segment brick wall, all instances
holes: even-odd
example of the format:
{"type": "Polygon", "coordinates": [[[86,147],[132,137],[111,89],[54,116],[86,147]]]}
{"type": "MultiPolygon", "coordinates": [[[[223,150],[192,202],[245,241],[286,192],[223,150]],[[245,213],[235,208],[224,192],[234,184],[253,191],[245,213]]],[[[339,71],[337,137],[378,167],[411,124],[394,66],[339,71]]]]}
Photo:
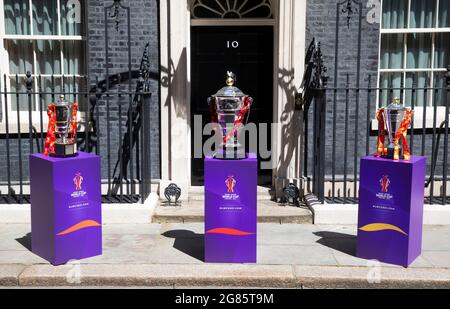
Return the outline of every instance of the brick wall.
{"type": "MultiPolygon", "coordinates": [[[[132,70],[138,70],[145,46],[149,42],[150,62],[150,70],[158,76],[159,65],[158,0],[139,0],[129,1],[123,0],[122,5],[130,7],[131,33],[131,60],[132,70]]],[[[92,83],[97,76],[99,80],[105,80],[106,72],[106,61],[104,11],[104,6],[110,6],[113,1],[89,0],[88,19],[89,40],[88,45],[88,69],[92,83]]],[[[128,28],[126,10],[119,10],[119,25],[117,30],[114,18],[108,17],[109,74],[128,73],[128,28]]],[[[152,93],[151,108],[151,149],[152,177],[157,180],[160,176],[159,97],[159,80],[152,78],[150,89],[152,93]]],[[[129,98],[126,96],[119,99],[115,98],[109,102],[110,122],[110,135],[111,163],[113,167],[117,160],[117,154],[121,141],[119,133],[119,112],[118,103],[122,104],[122,126],[126,124],[129,98]]],[[[108,145],[106,136],[107,132],[106,113],[106,103],[103,99],[100,103],[101,118],[100,129],[102,134],[100,148],[104,161],[103,175],[107,176],[107,162],[106,153],[108,145]]],[[[120,89],[128,91],[129,87],[128,81],[124,81],[120,89]]],[[[119,86],[115,86],[110,90],[117,91],[119,86]]],[[[134,80],[130,89],[135,90],[134,80]]],[[[114,10],[109,10],[108,15],[113,14],[114,10]]]]}

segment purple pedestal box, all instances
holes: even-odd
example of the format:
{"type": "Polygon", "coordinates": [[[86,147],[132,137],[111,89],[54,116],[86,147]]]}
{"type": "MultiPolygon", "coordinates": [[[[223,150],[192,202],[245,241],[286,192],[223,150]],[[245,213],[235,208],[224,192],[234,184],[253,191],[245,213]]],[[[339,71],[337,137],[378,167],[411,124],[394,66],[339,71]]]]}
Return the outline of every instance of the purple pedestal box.
{"type": "Polygon", "coordinates": [[[78,156],[69,158],[60,158],[46,157],[40,154],[30,156],[31,198],[32,240],[32,251],[54,265],[61,265],[73,260],[78,260],[102,254],[102,239],[100,157],[90,154],[79,152],[78,156]]]}
{"type": "Polygon", "coordinates": [[[358,221],[357,257],[408,267],[421,255],[422,247],[423,213],[424,201],[424,188],[426,173],[426,157],[412,156],[410,161],[397,161],[370,156],[361,159],[360,188],[360,197],[358,221]]]}
{"type": "Polygon", "coordinates": [[[250,154],[247,159],[239,160],[220,160],[209,157],[205,158],[205,262],[210,263],[257,263],[257,257],[257,158],[255,154],[250,154]]]}

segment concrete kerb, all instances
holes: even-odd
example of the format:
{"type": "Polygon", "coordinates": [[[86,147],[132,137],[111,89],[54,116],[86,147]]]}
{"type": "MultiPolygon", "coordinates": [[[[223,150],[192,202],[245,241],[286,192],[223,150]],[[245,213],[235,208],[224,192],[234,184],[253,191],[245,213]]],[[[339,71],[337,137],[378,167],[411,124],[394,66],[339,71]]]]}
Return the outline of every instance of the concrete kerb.
{"type": "Polygon", "coordinates": [[[140,265],[127,264],[123,265],[102,264],[98,265],[68,265],[56,267],[49,265],[41,264],[32,266],[16,265],[5,265],[0,268],[0,286],[12,287],[16,286],[27,287],[56,287],[60,286],[69,287],[98,286],[125,287],[231,287],[280,288],[362,288],[366,289],[377,288],[450,288],[450,269],[392,268],[380,268],[378,274],[374,277],[373,268],[367,267],[304,266],[282,265],[219,265],[215,264],[191,265],[160,265],[156,264],[140,265]],[[77,270],[79,277],[77,282],[77,270]]]}

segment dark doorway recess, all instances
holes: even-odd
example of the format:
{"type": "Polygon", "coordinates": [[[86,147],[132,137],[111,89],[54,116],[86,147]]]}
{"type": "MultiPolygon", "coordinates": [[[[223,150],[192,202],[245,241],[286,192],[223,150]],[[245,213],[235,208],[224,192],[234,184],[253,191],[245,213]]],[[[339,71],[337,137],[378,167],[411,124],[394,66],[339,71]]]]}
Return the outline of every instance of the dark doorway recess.
{"type": "MultiPolygon", "coordinates": [[[[233,71],[237,76],[237,82],[236,86],[255,99],[249,119],[249,123],[255,123],[259,129],[259,124],[268,124],[269,130],[266,145],[271,151],[271,125],[273,121],[273,92],[274,30],[272,26],[192,26],[191,43],[191,121],[193,125],[195,115],[201,115],[203,119],[203,125],[209,123],[211,119],[206,99],[225,85],[226,71],[233,71]]],[[[204,170],[203,159],[192,158],[192,185],[197,186],[202,186],[204,182],[204,170]]],[[[269,187],[272,183],[272,170],[261,169],[261,162],[265,161],[258,152],[259,163],[259,185],[269,187]]],[[[194,130],[192,130],[192,144],[194,148],[194,130]]],[[[204,142],[209,138],[205,136],[203,140],[204,142]]]]}

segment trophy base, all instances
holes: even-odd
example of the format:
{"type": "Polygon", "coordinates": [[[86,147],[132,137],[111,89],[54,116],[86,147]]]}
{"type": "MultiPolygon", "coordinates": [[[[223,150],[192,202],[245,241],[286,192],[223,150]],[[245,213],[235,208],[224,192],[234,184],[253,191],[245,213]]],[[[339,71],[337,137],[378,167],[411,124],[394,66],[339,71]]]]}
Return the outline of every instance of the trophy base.
{"type": "Polygon", "coordinates": [[[77,156],[76,145],[77,144],[55,144],[54,149],[55,147],[55,153],[50,155],[53,157],[64,158],[65,158],[77,156]]]}
{"type": "Polygon", "coordinates": [[[248,156],[243,148],[228,148],[226,149],[222,149],[216,152],[214,156],[215,159],[224,160],[243,160],[248,158],[248,156]]]}
{"type": "MultiPolygon", "coordinates": [[[[395,160],[395,148],[393,146],[389,146],[387,150],[387,154],[383,156],[381,156],[381,158],[393,160],[395,160]]],[[[404,160],[405,158],[402,150],[399,157],[399,160],[404,160]]]]}

